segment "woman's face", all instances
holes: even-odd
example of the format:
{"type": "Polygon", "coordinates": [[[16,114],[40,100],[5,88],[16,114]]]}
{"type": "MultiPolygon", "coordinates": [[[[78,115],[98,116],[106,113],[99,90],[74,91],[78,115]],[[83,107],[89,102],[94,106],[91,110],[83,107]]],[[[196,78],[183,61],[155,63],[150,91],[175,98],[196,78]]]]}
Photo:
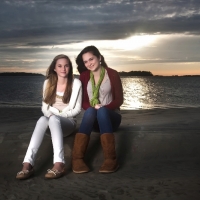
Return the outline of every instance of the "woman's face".
{"type": "Polygon", "coordinates": [[[90,52],[88,52],[82,55],[83,63],[84,63],[86,68],[91,71],[93,72],[98,70],[99,68],[100,70],[100,59],[102,58],[99,58],[94,55],[90,52]]]}
{"type": "Polygon", "coordinates": [[[58,77],[66,78],[67,77],[70,70],[70,66],[68,60],[64,58],[61,58],[57,60],[54,70],[57,74],[58,77]]]}

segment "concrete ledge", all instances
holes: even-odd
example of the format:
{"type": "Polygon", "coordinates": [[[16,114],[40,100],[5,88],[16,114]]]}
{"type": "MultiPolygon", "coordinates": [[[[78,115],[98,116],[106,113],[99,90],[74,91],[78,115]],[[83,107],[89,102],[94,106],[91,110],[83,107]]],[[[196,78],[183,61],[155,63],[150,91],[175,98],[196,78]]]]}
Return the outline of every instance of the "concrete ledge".
{"type": "MultiPolygon", "coordinates": [[[[116,143],[116,149],[120,166],[119,170],[114,173],[105,175],[98,172],[103,160],[103,155],[99,138],[99,133],[93,132],[91,138],[86,154],[86,160],[91,170],[88,174],[74,174],[71,169],[71,151],[73,144],[74,134],[64,138],[64,143],[67,172],[66,176],[57,180],[48,181],[44,179],[44,175],[47,169],[52,167],[52,159],[53,155],[51,138],[46,135],[38,153],[35,168],[36,174],[30,179],[22,181],[15,180],[16,173],[21,169],[21,163],[25,154],[33,130],[37,119],[41,116],[41,112],[39,108],[0,108],[0,165],[1,169],[0,174],[0,199],[31,199],[49,199],[84,199],[88,200],[93,199],[107,200],[116,199],[122,200],[143,199],[165,199],[184,200],[193,199],[195,200],[200,198],[200,136],[200,117],[199,119],[200,108],[196,108],[168,109],[164,110],[160,109],[131,111],[122,111],[123,120],[119,130],[115,133],[116,143]]],[[[79,124],[82,116],[82,113],[78,118],[79,124]]]]}

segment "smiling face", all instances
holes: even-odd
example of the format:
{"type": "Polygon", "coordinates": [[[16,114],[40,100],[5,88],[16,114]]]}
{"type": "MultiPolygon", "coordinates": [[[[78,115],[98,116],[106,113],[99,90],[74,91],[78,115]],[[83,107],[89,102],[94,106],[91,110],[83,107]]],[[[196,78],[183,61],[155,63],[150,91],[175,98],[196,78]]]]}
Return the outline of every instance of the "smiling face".
{"type": "Polygon", "coordinates": [[[86,52],[88,53],[84,53],[82,56],[83,62],[86,68],[91,71],[94,72],[99,70],[101,66],[100,67],[100,62],[101,58],[99,58],[93,54],[91,53],[93,52],[86,52]]]}
{"type": "Polygon", "coordinates": [[[54,70],[57,74],[58,77],[65,78],[67,77],[70,69],[69,61],[68,60],[64,58],[61,58],[57,60],[56,63],[54,70]]]}

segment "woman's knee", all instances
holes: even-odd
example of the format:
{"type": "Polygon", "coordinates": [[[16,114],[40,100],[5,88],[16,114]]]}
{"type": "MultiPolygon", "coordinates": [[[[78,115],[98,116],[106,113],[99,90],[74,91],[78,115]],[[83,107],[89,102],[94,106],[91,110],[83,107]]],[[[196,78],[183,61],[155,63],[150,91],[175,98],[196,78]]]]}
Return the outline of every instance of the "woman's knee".
{"type": "Polygon", "coordinates": [[[92,116],[92,118],[95,117],[96,117],[97,112],[95,108],[91,107],[89,108],[84,112],[84,116],[82,117],[87,118],[91,118],[92,116]]]}
{"type": "Polygon", "coordinates": [[[53,115],[51,117],[50,115],[49,122],[49,123],[57,121],[61,121],[60,120],[59,116],[53,115]]]}
{"type": "Polygon", "coordinates": [[[93,107],[89,107],[86,111],[85,109],[85,113],[96,113],[96,109],[93,107]]]}
{"type": "Polygon", "coordinates": [[[38,119],[37,124],[43,124],[48,122],[48,118],[44,116],[42,116],[38,119]]]}
{"type": "Polygon", "coordinates": [[[109,113],[107,108],[106,107],[102,107],[98,109],[97,112],[97,118],[101,117],[105,117],[105,118],[109,116],[109,113]]]}

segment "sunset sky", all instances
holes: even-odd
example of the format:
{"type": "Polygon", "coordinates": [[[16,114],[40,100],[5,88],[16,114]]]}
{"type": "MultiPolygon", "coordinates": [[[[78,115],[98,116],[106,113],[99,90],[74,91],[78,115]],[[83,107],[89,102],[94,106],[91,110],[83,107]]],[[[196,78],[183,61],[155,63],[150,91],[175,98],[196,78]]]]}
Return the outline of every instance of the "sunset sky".
{"type": "Polygon", "coordinates": [[[75,59],[78,54],[85,46],[94,45],[98,48],[105,59],[109,67],[116,69],[118,71],[150,71],[155,75],[184,75],[188,74],[192,75],[196,74],[200,75],[200,0],[101,0],[0,0],[0,72],[32,72],[45,74],[47,68],[54,57],[59,54],[65,54],[69,56],[72,61],[74,68],[74,73],[78,73],[76,69],[75,59]]]}

